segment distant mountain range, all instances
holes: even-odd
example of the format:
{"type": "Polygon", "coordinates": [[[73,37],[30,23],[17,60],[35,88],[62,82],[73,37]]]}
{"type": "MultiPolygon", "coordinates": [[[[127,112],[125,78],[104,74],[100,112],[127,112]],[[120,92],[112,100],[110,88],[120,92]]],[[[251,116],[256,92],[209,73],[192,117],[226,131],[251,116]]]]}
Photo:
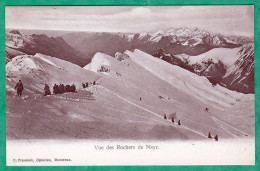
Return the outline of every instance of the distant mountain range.
{"type": "MultiPolygon", "coordinates": [[[[162,30],[152,33],[109,33],[79,32],[60,32],[64,34],[59,34],[55,31],[51,32],[46,30],[46,34],[28,34],[34,32],[31,30],[24,30],[20,31],[7,29],[6,34],[7,58],[11,58],[18,54],[24,54],[22,53],[33,55],[36,53],[41,53],[52,56],[58,57],[79,65],[84,66],[89,63],[96,52],[102,52],[114,56],[117,51],[122,53],[126,50],[133,50],[137,48],[147,53],[152,54],[156,53],[159,49],[163,49],[168,53],[175,55],[184,53],[188,55],[199,55],[210,50],[210,49],[222,47],[232,48],[241,46],[248,43],[252,43],[253,39],[241,36],[225,36],[218,34],[214,34],[207,31],[196,28],[191,28],[184,27],[180,28],[174,28],[167,31],[162,31],[162,30]],[[49,33],[51,35],[60,35],[56,37],[48,37],[49,33]]],[[[34,31],[37,33],[42,33],[38,31],[34,31]]]]}
{"type": "Polygon", "coordinates": [[[77,32],[65,34],[61,36],[67,43],[79,52],[83,54],[87,58],[92,58],[96,52],[103,52],[109,55],[114,56],[117,51],[122,53],[126,50],[133,50],[137,48],[147,53],[152,54],[156,53],[158,49],[163,49],[171,54],[180,54],[184,53],[188,55],[198,55],[208,51],[214,48],[224,47],[231,48],[238,47],[245,44],[253,42],[253,39],[241,36],[225,36],[218,34],[214,34],[207,31],[196,28],[189,28],[184,27],[180,28],[174,28],[167,31],[163,31],[161,30],[154,33],[91,33],[77,32]]]}
{"type": "Polygon", "coordinates": [[[10,61],[13,57],[20,55],[33,55],[40,53],[58,58],[78,65],[82,67],[90,63],[94,55],[98,52],[104,53],[118,58],[123,58],[125,50],[131,50],[138,49],[170,63],[178,66],[202,76],[206,76],[213,84],[220,84],[230,89],[245,93],[254,93],[254,42],[252,38],[240,36],[227,36],[211,33],[207,31],[195,28],[180,27],[182,28],[173,28],[166,31],[161,30],[156,32],[140,33],[104,33],[82,32],[61,32],[63,34],[51,33],[59,37],[49,37],[44,34],[34,34],[28,35],[24,33],[26,31],[12,30],[6,30],[6,62],[10,61]]]}

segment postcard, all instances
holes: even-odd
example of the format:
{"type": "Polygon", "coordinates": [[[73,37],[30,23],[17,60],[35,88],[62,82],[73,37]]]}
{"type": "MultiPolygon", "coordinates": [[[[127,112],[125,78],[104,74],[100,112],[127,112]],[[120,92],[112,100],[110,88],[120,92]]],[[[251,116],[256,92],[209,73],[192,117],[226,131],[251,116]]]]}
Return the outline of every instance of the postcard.
{"type": "Polygon", "coordinates": [[[254,9],[254,5],[183,5],[177,6],[168,6],[5,6],[6,95],[6,160],[8,166],[62,166],[129,165],[255,165],[255,91],[254,9]]]}

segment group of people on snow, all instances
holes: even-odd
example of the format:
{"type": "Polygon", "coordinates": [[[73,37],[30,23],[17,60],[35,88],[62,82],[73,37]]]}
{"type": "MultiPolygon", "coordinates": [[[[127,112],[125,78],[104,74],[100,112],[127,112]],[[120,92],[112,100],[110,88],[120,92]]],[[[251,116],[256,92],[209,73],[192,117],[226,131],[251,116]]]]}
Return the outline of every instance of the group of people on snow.
{"type": "MultiPolygon", "coordinates": [[[[65,85],[63,84],[58,84],[60,85],[54,84],[53,89],[53,94],[61,94],[67,92],[76,92],[76,86],[74,84],[70,85],[63,86],[65,85]]],[[[51,95],[50,86],[49,88],[48,84],[45,84],[44,90],[44,94],[45,96],[50,95],[51,95]]]]}
{"type": "MultiPolygon", "coordinates": [[[[87,83],[82,83],[82,87],[85,88],[89,87],[89,85],[91,85],[91,83],[85,82],[87,83]]],[[[96,80],[95,82],[94,80],[92,84],[95,85],[96,85],[96,80]]]]}
{"type": "MultiPolygon", "coordinates": [[[[76,92],[76,86],[74,84],[70,85],[63,86],[65,85],[63,84],[58,84],[60,85],[54,84],[53,89],[53,94],[61,94],[67,92],[76,92]]],[[[21,80],[18,80],[20,81],[16,84],[15,89],[17,91],[17,95],[20,96],[22,95],[23,88],[24,90],[23,84],[21,80]]],[[[51,95],[50,87],[47,85],[49,84],[45,84],[44,91],[44,95],[47,96],[47,95],[51,95]]],[[[88,82],[86,83],[82,83],[83,88],[87,88],[89,86],[88,82]]],[[[218,141],[218,135],[215,135],[214,139],[216,140],[214,141],[218,141]]],[[[208,134],[208,138],[212,138],[210,131],[208,134]]],[[[174,117],[172,117],[171,120],[173,123],[175,122],[174,117]]],[[[167,120],[167,117],[165,113],[164,115],[164,119],[167,120]]],[[[180,126],[181,124],[180,120],[178,120],[178,125],[180,126]]],[[[93,85],[96,85],[96,83],[94,80],[93,85]]],[[[208,108],[206,108],[207,113],[208,112],[208,108]]],[[[141,100],[142,100],[141,96],[140,99],[141,100]]]]}
{"type": "MultiPolygon", "coordinates": [[[[214,139],[216,140],[214,141],[218,141],[218,135],[215,135],[214,139]]],[[[212,138],[210,131],[208,134],[208,138],[212,139],[210,138],[212,138]]]]}
{"type": "Polygon", "coordinates": [[[74,84],[70,85],[65,85],[65,86],[62,84],[59,85],[55,84],[54,83],[53,90],[53,94],[61,94],[67,92],[76,92],[76,86],[74,84]]]}
{"type": "MultiPolygon", "coordinates": [[[[218,135],[215,135],[214,139],[216,140],[214,141],[218,141],[218,135]]],[[[210,138],[211,140],[212,137],[210,132],[209,131],[208,138],[210,138]]],[[[174,124],[175,122],[174,117],[172,117],[171,120],[174,124]]],[[[164,114],[164,119],[167,120],[167,116],[168,115],[164,114]]],[[[179,119],[178,122],[177,122],[180,127],[181,125],[181,123],[179,119]]]]}
{"type": "Polygon", "coordinates": [[[82,87],[85,88],[87,88],[89,86],[87,81],[86,83],[82,83],[82,87]]]}
{"type": "MultiPolygon", "coordinates": [[[[175,122],[174,117],[173,116],[171,120],[174,124],[175,122]]],[[[164,115],[164,119],[168,120],[167,119],[167,117],[165,113],[164,115]]],[[[180,127],[181,123],[179,119],[178,122],[177,122],[180,127]]]]}
{"type": "MultiPolygon", "coordinates": [[[[53,89],[53,94],[61,94],[67,92],[76,92],[76,88],[75,84],[69,85],[65,85],[60,83],[58,86],[58,84],[54,84],[53,89]]],[[[15,87],[15,89],[17,93],[18,96],[21,96],[22,94],[23,88],[24,90],[23,84],[21,80],[19,80],[15,87]]],[[[51,95],[51,93],[50,88],[48,84],[45,84],[44,89],[44,96],[51,95]]],[[[85,88],[89,87],[89,83],[87,81],[86,83],[82,83],[83,88],[85,88]]],[[[91,84],[96,85],[96,81],[95,81],[91,84]]]]}

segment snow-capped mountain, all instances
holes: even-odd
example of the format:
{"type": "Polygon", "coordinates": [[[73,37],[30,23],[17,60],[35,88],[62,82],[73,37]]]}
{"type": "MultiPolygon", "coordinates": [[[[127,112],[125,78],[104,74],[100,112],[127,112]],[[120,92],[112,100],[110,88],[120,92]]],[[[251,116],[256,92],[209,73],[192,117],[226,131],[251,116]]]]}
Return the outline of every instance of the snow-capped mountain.
{"type": "Polygon", "coordinates": [[[172,28],[168,30],[161,30],[153,32],[131,33],[110,33],[106,32],[102,33],[88,32],[77,32],[65,33],[59,37],[54,38],[46,36],[45,34],[37,34],[27,35],[22,33],[17,30],[11,30],[10,32],[6,32],[6,61],[17,55],[27,54],[32,55],[36,53],[40,53],[60,58],[82,66],[84,66],[89,63],[96,52],[102,52],[112,56],[117,52],[123,53],[126,50],[133,50],[137,48],[149,54],[155,54],[157,50],[162,49],[173,55],[180,54],[195,55],[199,55],[212,49],[221,47],[232,48],[241,46],[249,42],[253,42],[253,40],[247,37],[231,36],[225,36],[218,34],[211,33],[202,29],[182,27],[180,28],[172,28]]]}
{"type": "Polygon", "coordinates": [[[35,55],[36,53],[40,53],[52,56],[69,61],[76,64],[80,65],[81,63],[84,59],[78,52],[65,42],[61,37],[51,38],[43,34],[39,35],[34,34],[30,35],[23,34],[21,33],[17,30],[11,30],[10,32],[6,32],[6,54],[7,62],[12,58],[18,55],[28,54],[29,55],[35,55]]]}
{"type": "Polygon", "coordinates": [[[133,50],[137,48],[147,53],[152,54],[156,53],[158,49],[163,49],[172,55],[184,53],[190,55],[199,55],[210,50],[210,49],[222,47],[231,48],[238,47],[242,45],[254,41],[250,38],[235,36],[226,36],[218,34],[211,33],[205,30],[194,28],[180,27],[182,28],[172,28],[168,30],[160,30],[155,32],[129,33],[95,33],[83,32],[64,34],[62,37],[68,44],[82,53],[88,58],[92,58],[96,52],[103,52],[112,56],[117,52],[123,53],[126,50],[133,50]]]}
{"type": "Polygon", "coordinates": [[[237,48],[215,48],[207,52],[197,56],[190,56],[186,54],[174,55],[167,53],[162,50],[158,50],[153,56],[164,60],[174,65],[177,65],[183,68],[200,75],[206,76],[214,85],[218,83],[232,90],[233,90],[245,93],[254,93],[254,44],[250,43],[237,48]]]}
{"type": "MultiPolygon", "coordinates": [[[[155,32],[129,33],[102,33],[80,32],[74,32],[66,34],[60,37],[50,38],[44,34],[38,35],[33,34],[29,36],[22,33],[17,30],[12,30],[6,33],[6,62],[10,62],[10,59],[18,55],[22,55],[26,54],[33,55],[40,53],[56,57],[76,64],[83,67],[90,62],[94,55],[98,52],[104,53],[113,56],[121,61],[125,59],[124,50],[133,50],[137,48],[156,57],[200,75],[205,75],[214,84],[218,83],[233,90],[248,93],[254,92],[254,88],[250,85],[252,81],[247,81],[252,79],[252,74],[240,75],[235,74],[235,68],[231,71],[233,64],[245,53],[243,50],[239,53],[240,49],[246,47],[248,43],[253,42],[253,40],[249,38],[237,36],[225,36],[218,34],[211,33],[205,30],[194,28],[180,27],[182,28],[172,28],[168,30],[160,30],[155,32]],[[250,77],[250,79],[244,79],[242,84],[239,77],[250,77]]],[[[247,69],[247,67],[241,67],[239,72],[246,72],[242,69],[247,69]]],[[[242,63],[245,58],[241,58],[239,63],[242,63]]],[[[243,66],[253,64],[246,62],[243,66]]]]}
{"type": "Polygon", "coordinates": [[[228,105],[229,101],[225,104],[225,100],[230,101],[228,100],[230,96],[225,97],[225,91],[228,91],[227,95],[232,92],[220,86],[214,87],[212,85],[205,77],[201,77],[178,66],[172,65],[158,58],[154,58],[150,55],[137,49],[132,52],[130,51],[126,51],[125,54],[127,54],[131,60],[135,61],[136,63],[140,65],[153,74],[181,91],[183,91],[188,94],[199,100],[209,104],[214,101],[220,105],[224,105],[228,105]]]}
{"type": "Polygon", "coordinates": [[[14,87],[18,79],[22,79],[25,86],[25,91],[30,94],[35,93],[41,93],[42,95],[44,84],[49,84],[49,86],[54,86],[52,85],[61,83],[66,84],[74,84],[78,87],[81,87],[81,82],[91,81],[99,77],[95,73],[87,71],[79,66],[75,64],[70,63],[70,62],[53,57],[38,53],[34,55],[23,55],[17,56],[11,59],[6,65],[6,77],[7,93],[15,93],[14,87]],[[84,76],[88,74],[88,77],[84,76]]]}
{"type": "Polygon", "coordinates": [[[163,60],[152,56],[140,50],[126,51],[118,56],[124,55],[122,60],[100,52],[96,53],[89,64],[83,68],[64,60],[41,54],[16,56],[6,64],[7,120],[7,138],[33,138],[52,139],[58,137],[76,139],[117,139],[132,139],[171,140],[208,139],[204,132],[210,131],[223,139],[233,137],[241,138],[254,136],[254,102],[254,95],[235,92],[218,85],[213,86],[205,76],[199,76],[178,66],[174,66],[163,60]],[[44,84],[48,84],[51,88],[54,83],[75,84],[77,88],[77,93],[66,93],[47,96],[43,96],[44,84]],[[14,86],[20,78],[23,82],[24,88],[22,97],[14,96],[14,86]],[[86,89],[80,85],[85,82],[92,83],[96,80],[96,85],[90,84],[86,89]],[[170,120],[173,115],[176,120],[181,120],[182,125],[180,126],[170,120]],[[168,116],[168,121],[163,118],[164,114],[168,116]],[[244,122],[246,117],[248,122],[244,122]],[[15,103],[16,108],[12,107],[15,103]]]}
{"type": "MultiPolygon", "coordinates": [[[[131,104],[136,103],[140,104],[145,103],[144,107],[153,110],[170,110],[166,113],[176,110],[178,117],[183,120],[191,127],[201,130],[201,128],[196,127],[197,124],[187,123],[189,121],[184,119],[189,118],[194,121],[203,122],[202,120],[206,121],[208,125],[214,125],[214,123],[210,124],[212,120],[208,117],[217,114],[214,112],[221,113],[226,110],[230,113],[231,109],[233,111],[234,104],[238,105],[244,97],[250,97],[254,95],[247,95],[226,89],[225,87],[219,85],[213,86],[205,76],[199,76],[178,66],[174,66],[163,60],[152,56],[140,50],[137,49],[133,51],[126,51],[122,54],[125,56],[124,60],[120,60],[116,61],[113,57],[103,53],[98,53],[94,56],[90,65],[96,66],[98,73],[102,78],[99,83],[110,91],[117,92],[113,95],[117,97],[124,97],[123,101],[130,99],[131,104]],[[212,113],[209,115],[207,114],[201,115],[205,110],[205,106],[209,106],[212,113]],[[103,67],[108,70],[99,70],[103,67]]],[[[101,93],[102,97],[107,97],[106,93],[101,93]]],[[[156,112],[152,114],[156,115],[156,112]]],[[[112,99],[109,97],[111,102],[112,99]]]]}

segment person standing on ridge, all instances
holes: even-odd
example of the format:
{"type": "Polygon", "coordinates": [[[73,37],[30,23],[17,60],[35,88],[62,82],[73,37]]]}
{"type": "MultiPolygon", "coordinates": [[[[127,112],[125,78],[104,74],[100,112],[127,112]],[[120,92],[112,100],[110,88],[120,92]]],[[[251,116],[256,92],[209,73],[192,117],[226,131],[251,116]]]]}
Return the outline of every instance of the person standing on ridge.
{"type": "Polygon", "coordinates": [[[60,94],[64,93],[64,85],[60,83],[59,88],[59,92],[60,94]]]}
{"type": "Polygon", "coordinates": [[[210,131],[208,134],[208,138],[212,138],[210,131]]]}
{"type": "Polygon", "coordinates": [[[18,80],[20,81],[16,84],[15,88],[17,91],[17,95],[20,96],[22,95],[23,88],[23,84],[21,80],[18,80]]]}
{"type": "Polygon", "coordinates": [[[71,92],[76,92],[76,88],[74,84],[71,86],[71,92]]]}
{"type": "Polygon", "coordinates": [[[46,83],[44,89],[45,95],[44,93],[45,96],[50,95],[51,95],[50,89],[48,85],[46,83]]]}
{"type": "Polygon", "coordinates": [[[58,91],[58,85],[54,84],[53,89],[53,94],[58,94],[59,89],[58,91]]]}
{"type": "Polygon", "coordinates": [[[217,135],[214,137],[215,141],[218,141],[218,135],[217,135]]]}

